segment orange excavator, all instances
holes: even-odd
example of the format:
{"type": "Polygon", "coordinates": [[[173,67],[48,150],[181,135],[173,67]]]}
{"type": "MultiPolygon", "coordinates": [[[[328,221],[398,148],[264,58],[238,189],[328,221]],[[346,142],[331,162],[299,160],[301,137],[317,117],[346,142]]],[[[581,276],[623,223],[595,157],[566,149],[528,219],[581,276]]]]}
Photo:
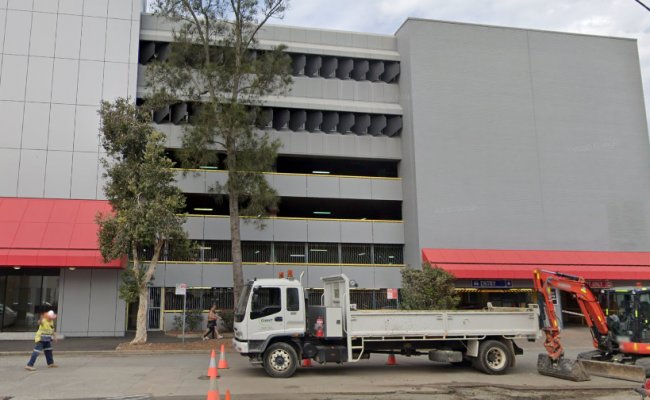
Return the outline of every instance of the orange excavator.
{"type": "Polygon", "coordinates": [[[534,270],[533,275],[534,286],[539,295],[541,327],[545,335],[544,346],[547,352],[539,354],[537,367],[540,374],[576,381],[590,380],[590,375],[602,376],[639,382],[644,382],[650,373],[650,288],[635,287],[606,289],[601,291],[599,300],[589,287],[583,278],[562,273],[543,270],[534,270]],[[577,314],[584,317],[591,333],[595,350],[579,354],[577,360],[565,358],[560,336],[559,320],[556,313],[552,295],[554,289],[573,294],[582,313],[577,314]],[[604,311],[601,302],[605,307],[604,311]]]}

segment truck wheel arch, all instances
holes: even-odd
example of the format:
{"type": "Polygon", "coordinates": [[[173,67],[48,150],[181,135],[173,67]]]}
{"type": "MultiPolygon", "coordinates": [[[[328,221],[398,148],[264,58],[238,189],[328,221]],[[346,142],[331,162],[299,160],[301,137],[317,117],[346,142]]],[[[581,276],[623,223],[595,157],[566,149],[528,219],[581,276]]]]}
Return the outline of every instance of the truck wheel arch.
{"type": "Polygon", "coordinates": [[[295,338],[284,336],[271,336],[265,341],[261,348],[261,353],[265,353],[268,348],[272,345],[279,342],[286,343],[292,346],[300,359],[302,355],[302,349],[298,342],[297,342],[295,338]]]}

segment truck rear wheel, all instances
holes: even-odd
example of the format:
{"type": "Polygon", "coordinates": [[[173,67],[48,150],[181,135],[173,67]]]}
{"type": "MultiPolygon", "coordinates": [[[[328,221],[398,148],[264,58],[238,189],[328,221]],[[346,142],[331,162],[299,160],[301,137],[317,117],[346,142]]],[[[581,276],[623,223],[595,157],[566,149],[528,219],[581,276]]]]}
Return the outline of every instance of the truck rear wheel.
{"type": "Polygon", "coordinates": [[[482,342],[479,346],[478,356],[473,361],[473,367],[487,374],[494,375],[504,374],[506,370],[512,363],[512,359],[514,356],[510,348],[502,342],[497,340],[489,340],[482,342]]]}
{"type": "Polygon", "coordinates": [[[298,359],[296,351],[289,343],[279,342],[273,344],[267,348],[264,354],[263,366],[268,375],[275,378],[289,378],[295,373],[298,363],[298,359]]]}

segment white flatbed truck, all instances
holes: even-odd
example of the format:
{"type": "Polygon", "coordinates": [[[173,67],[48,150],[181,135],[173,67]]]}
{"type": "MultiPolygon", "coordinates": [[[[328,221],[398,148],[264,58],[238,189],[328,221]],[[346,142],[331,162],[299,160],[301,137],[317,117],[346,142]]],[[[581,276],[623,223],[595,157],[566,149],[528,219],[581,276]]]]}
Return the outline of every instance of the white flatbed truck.
{"type": "Polygon", "coordinates": [[[407,356],[428,355],[430,360],[458,364],[466,363],[487,374],[502,374],[515,365],[515,355],[523,354],[523,350],[516,345],[513,339],[535,340],[540,333],[538,305],[530,305],[525,308],[488,308],[484,310],[455,311],[407,311],[395,310],[359,311],[350,301],[350,280],[343,274],[323,278],[324,292],[319,305],[306,305],[305,290],[300,281],[292,278],[251,280],[244,288],[235,311],[233,346],[240,354],[249,358],[252,363],[262,365],[270,377],[287,378],[293,375],[302,359],[311,359],[319,363],[357,362],[369,358],[371,353],[388,354],[399,354],[407,356]]]}

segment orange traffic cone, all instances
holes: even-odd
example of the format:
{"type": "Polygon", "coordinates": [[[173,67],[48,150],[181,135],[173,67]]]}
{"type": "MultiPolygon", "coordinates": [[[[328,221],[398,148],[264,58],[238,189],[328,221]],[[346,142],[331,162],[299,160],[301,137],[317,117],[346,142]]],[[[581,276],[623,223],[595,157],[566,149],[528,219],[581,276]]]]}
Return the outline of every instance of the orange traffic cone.
{"type": "Polygon", "coordinates": [[[220,395],[219,393],[217,379],[211,376],[210,381],[209,391],[208,391],[206,400],[220,400],[220,395]]]}
{"type": "Polygon", "coordinates": [[[225,351],[224,344],[221,344],[220,353],[220,357],[218,365],[218,369],[229,369],[227,361],[225,357],[225,351]]]}
{"type": "Polygon", "coordinates": [[[394,354],[389,354],[386,364],[387,365],[397,365],[396,359],[394,354]]]}
{"type": "Polygon", "coordinates": [[[312,364],[311,359],[307,358],[306,358],[302,360],[302,367],[312,367],[312,364]]]}
{"type": "Polygon", "coordinates": [[[207,376],[211,378],[217,378],[220,376],[219,375],[216,363],[216,359],[215,350],[213,349],[211,353],[211,355],[207,376]]]}
{"type": "Polygon", "coordinates": [[[226,391],[225,395],[224,400],[232,400],[231,398],[231,394],[229,390],[226,390],[226,391]]]}

